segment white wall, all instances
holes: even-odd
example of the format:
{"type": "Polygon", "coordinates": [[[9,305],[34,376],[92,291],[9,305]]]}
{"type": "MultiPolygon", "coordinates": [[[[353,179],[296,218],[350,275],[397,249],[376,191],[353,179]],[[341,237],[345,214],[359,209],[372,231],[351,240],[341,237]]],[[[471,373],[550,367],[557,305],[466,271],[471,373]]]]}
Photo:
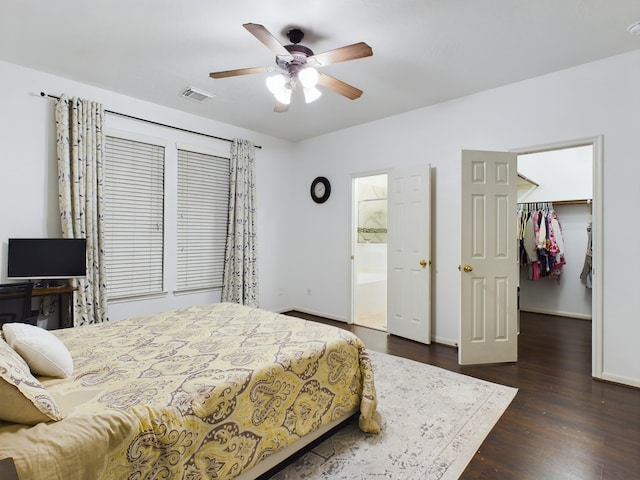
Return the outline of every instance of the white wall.
{"type": "MultiPolygon", "coordinates": [[[[291,200],[287,194],[288,179],[285,174],[291,161],[290,143],[114,93],[0,61],[0,75],[3,87],[0,93],[0,197],[0,282],[6,282],[7,239],[11,237],[52,237],[61,235],[57,195],[57,174],[54,119],[54,100],[40,97],[40,90],[55,95],[65,93],[102,102],[107,109],[225,138],[245,137],[264,147],[256,151],[256,163],[258,218],[259,268],[261,283],[261,306],[268,309],[280,309],[292,304],[287,282],[290,276],[287,242],[294,226],[287,215],[283,215],[291,200]]],[[[219,291],[194,294],[174,295],[176,259],[175,205],[176,177],[175,143],[179,142],[204,146],[228,153],[231,144],[137,121],[109,115],[106,120],[108,129],[116,129],[153,137],[167,139],[165,283],[166,294],[160,298],[109,304],[109,318],[115,319],[196,304],[219,301],[219,291]]],[[[215,108],[215,104],[204,104],[203,108],[215,108]]]]}
{"type": "Polygon", "coordinates": [[[460,189],[460,150],[465,149],[496,150],[508,151],[604,134],[604,265],[596,271],[604,278],[603,307],[604,311],[603,360],[604,378],[640,386],[640,351],[636,344],[640,337],[638,277],[628,262],[637,248],[640,226],[629,218],[630,209],[640,207],[640,189],[636,189],[636,179],[640,177],[640,163],[636,157],[640,147],[640,89],[640,50],[631,53],[548,75],[312,139],[296,145],[298,163],[292,195],[298,198],[308,197],[309,182],[317,175],[327,176],[332,182],[332,196],[324,205],[315,205],[311,200],[299,202],[296,217],[299,223],[296,255],[296,293],[299,307],[337,318],[349,318],[349,240],[350,178],[353,173],[429,162],[433,169],[434,210],[433,215],[433,306],[434,336],[437,341],[458,342],[459,328],[460,189]],[[313,296],[303,295],[305,288],[312,288],[313,296]]]}
{"type": "Polygon", "coordinates": [[[518,203],[538,202],[591,199],[593,198],[593,145],[587,145],[573,148],[569,148],[518,155],[518,172],[539,185],[518,193],[518,203]]]}
{"type": "MultiPolygon", "coordinates": [[[[0,75],[4,87],[0,92],[0,203],[1,280],[6,281],[6,239],[13,236],[52,236],[59,233],[52,101],[40,98],[37,92],[67,93],[101,101],[110,109],[229,138],[236,136],[247,137],[264,146],[257,156],[261,306],[274,310],[295,306],[345,320],[349,317],[351,176],[355,173],[428,162],[433,166],[433,303],[434,335],[437,341],[458,342],[459,325],[460,191],[460,149],[511,150],[604,134],[604,265],[596,272],[603,275],[604,378],[640,386],[640,351],[636,344],[640,337],[638,277],[629,263],[637,248],[640,226],[628,218],[630,210],[640,205],[640,189],[635,188],[640,169],[637,153],[640,149],[640,89],[640,50],[631,53],[319,137],[295,145],[54,76],[0,62],[0,75]],[[321,174],[332,181],[332,195],[325,204],[315,204],[309,197],[309,183],[321,174]]],[[[130,304],[119,309],[117,315],[131,315],[154,309],[212,300],[198,296],[172,297],[162,301],[130,304]]]]}

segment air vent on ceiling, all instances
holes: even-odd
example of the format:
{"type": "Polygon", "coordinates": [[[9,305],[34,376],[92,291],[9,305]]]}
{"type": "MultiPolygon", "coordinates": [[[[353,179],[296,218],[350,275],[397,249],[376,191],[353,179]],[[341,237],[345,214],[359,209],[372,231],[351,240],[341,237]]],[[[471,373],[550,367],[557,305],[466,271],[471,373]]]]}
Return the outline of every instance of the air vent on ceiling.
{"type": "Polygon", "coordinates": [[[628,32],[634,35],[640,35],[640,21],[636,21],[638,22],[635,22],[628,27],[628,32]]]}
{"type": "Polygon", "coordinates": [[[181,92],[181,95],[186,98],[190,99],[199,103],[205,103],[216,95],[205,91],[191,86],[181,92]]]}

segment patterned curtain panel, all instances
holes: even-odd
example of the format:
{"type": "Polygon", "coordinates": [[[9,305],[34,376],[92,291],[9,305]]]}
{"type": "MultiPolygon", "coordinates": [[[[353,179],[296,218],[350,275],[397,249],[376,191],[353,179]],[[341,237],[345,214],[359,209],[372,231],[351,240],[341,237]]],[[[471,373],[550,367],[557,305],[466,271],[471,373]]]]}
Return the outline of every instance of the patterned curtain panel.
{"type": "Polygon", "coordinates": [[[232,302],[254,307],[258,307],[258,278],[256,228],[256,209],[254,169],[255,157],[255,149],[251,142],[239,139],[235,139],[231,145],[229,214],[224,266],[222,297],[222,302],[232,302]]]}
{"type": "Polygon", "coordinates": [[[78,289],[74,295],[74,326],[103,322],[107,320],[106,279],[103,244],[103,150],[105,142],[104,125],[104,109],[102,104],[74,98],[70,99],[63,94],[56,103],[55,116],[56,121],[59,197],[59,203],[63,236],[67,238],[87,238],[87,273],[85,279],[73,280],[78,289]]]}

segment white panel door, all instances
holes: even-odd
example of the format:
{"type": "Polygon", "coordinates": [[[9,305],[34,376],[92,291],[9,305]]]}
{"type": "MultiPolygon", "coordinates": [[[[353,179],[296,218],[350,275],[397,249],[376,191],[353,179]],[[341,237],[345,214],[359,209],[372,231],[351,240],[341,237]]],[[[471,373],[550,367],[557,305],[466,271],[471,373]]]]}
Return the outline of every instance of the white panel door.
{"type": "Polygon", "coordinates": [[[462,214],[461,239],[462,250],[460,271],[461,281],[461,300],[459,364],[471,364],[513,362],[517,360],[518,313],[517,309],[518,251],[516,226],[517,196],[517,161],[516,154],[500,152],[462,151],[462,193],[461,210],[462,214]]]}
{"type": "Polygon", "coordinates": [[[430,165],[423,165],[411,168],[394,170],[389,176],[388,191],[388,264],[387,329],[389,333],[427,344],[431,342],[430,297],[431,264],[430,257],[430,165]]]}

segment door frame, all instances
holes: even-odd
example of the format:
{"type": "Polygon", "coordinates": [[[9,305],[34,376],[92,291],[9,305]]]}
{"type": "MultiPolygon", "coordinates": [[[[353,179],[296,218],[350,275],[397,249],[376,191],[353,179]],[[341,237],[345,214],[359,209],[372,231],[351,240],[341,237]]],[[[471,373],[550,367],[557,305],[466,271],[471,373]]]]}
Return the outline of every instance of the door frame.
{"type": "Polygon", "coordinates": [[[355,259],[355,252],[357,243],[358,213],[358,208],[356,196],[356,180],[360,178],[386,174],[388,177],[393,168],[387,168],[353,173],[351,175],[351,182],[350,209],[351,213],[350,226],[350,233],[349,238],[350,244],[349,248],[350,254],[350,293],[349,297],[350,301],[350,315],[347,323],[352,325],[355,324],[355,307],[356,275],[357,275],[355,259]]]}
{"type": "Polygon", "coordinates": [[[604,186],[604,150],[604,135],[586,137],[572,140],[514,149],[509,151],[518,154],[528,154],[591,145],[593,150],[592,166],[593,170],[592,226],[592,240],[593,244],[592,257],[593,266],[592,313],[592,377],[602,379],[603,375],[603,283],[604,258],[603,239],[604,200],[603,196],[604,186]]]}

